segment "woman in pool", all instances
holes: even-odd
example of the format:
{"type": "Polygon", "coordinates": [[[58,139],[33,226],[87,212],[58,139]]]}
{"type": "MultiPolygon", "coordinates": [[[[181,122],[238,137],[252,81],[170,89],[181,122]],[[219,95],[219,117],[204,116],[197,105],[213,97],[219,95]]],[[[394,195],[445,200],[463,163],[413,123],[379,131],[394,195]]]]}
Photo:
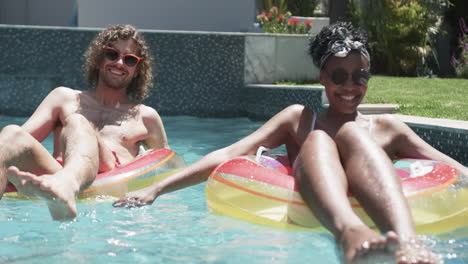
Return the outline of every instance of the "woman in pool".
{"type": "Polygon", "coordinates": [[[466,173],[466,168],[454,160],[433,148],[416,135],[407,125],[389,115],[384,115],[371,118],[363,115],[356,110],[365,95],[369,78],[370,58],[367,48],[367,39],[365,34],[348,23],[341,22],[324,28],[316,37],[311,39],[309,52],[315,62],[320,68],[320,83],[324,85],[329,102],[329,108],[322,112],[316,113],[301,105],[291,105],[277,114],[256,131],[232,145],[210,153],[184,170],[165,179],[145,189],[130,193],[115,203],[114,206],[139,206],[152,204],[159,195],[199,183],[206,180],[212,170],[218,165],[225,161],[241,155],[253,155],[261,145],[272,149],[285,143],[289,158],[294,168],[302,197],[324,226],[333,233],[337,241],[343,248],[344,257],[347,262],[358,262],[366,260],[374,262],[386,259],[396,260],[400,263],[434,263],[438,261],[437,256],[418,242],[407,202],[404,197],[398,175],[393,167],[391,159],[397,157],[424,158],[443,161],[466,173]],[[380,235],[365,225],[354,213],[346,196],[348,189],[352,192],[378,227],[386,235],[380,235]]]}

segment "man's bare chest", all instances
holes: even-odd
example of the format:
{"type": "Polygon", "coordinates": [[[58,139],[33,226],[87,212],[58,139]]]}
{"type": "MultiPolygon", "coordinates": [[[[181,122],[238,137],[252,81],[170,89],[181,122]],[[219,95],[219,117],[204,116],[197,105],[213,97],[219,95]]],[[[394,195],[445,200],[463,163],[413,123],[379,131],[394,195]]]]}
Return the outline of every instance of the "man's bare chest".
{"type": "Polygon", "coordinates": [[[93,107],[88,105],[87,107],[79,107],[77,110],[78,113],[83,115],[91,124],[99,135],[103,138],[121,142],[136,141],[144,137],[147,132],[139,113],[136,108],[122,109],[111,109],[103,107],[93,107]]]}

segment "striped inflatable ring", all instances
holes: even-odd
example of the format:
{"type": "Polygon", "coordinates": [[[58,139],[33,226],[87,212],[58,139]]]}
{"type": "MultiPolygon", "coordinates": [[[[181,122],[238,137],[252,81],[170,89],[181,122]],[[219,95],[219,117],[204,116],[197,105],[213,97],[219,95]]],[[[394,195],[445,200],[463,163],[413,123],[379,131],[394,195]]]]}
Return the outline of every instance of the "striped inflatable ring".
{"type": "MultiPolygon", "coordinates": [[[[301,229],[305,228],[320,231],[324,230],[320,223],[305,204],[300,195],[291,169],[285,156],[267,157],[244,156],[230,160],[218,166],[209,177],[206,187],[206,196],[208,207],[216,213],[242,219],[255,223],[290,229],[301,229]]],[[[444,233],[467,225],[468,213],[468,178],[460,174],[459,171],[444,163],[430,160],[401,159],[394,161],[394,166],[401,178],[404,193],[409,202],[417,232],[432,234],[444,233]]],[[[353,196],[349,195],[349,200],[355,212],[368,226],[376,227],[353,196]]]]}
{"type": "MultiPolygon", "coordinates": [[[[102,195],[118,197],[123,196],[126,192],[137,190],[148,186],[172,174],[186,166],[185,162],[182,157],[175,152],[169,149],[154,149],[147,152],[130,163],[107,172],[98,174],[92,185],[85,190],[79,193],[78,198],[81,199],[102,195]]],[[[30,199],[17,193],[16,188],[11,184],[9,184],[4,194],[7,197],[13,197],[23,199],[30,199]]]]}

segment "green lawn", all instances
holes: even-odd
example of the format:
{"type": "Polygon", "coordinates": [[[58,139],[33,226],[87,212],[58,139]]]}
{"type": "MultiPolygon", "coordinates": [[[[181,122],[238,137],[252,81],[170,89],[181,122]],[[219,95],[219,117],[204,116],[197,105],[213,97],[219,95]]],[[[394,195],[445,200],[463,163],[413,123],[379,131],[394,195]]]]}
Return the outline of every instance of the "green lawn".
{"type": "MultiPolygon", "coordinates": [[[[396,112],[401,114],[427,117],[452,119],[459,120],[468,120],[468,79],[421,78],[374,76],[370,79],[368,91],[364,103],[395,103],[401,105],[396,112]]],[[[296,83],[288,82],[281,82],[281,84],[289,84],[293,85],[296,83]]],[[[311,85],[319,85],[317,82],[311,85]]],[[[298,85],[307,85],[302,83],[298,85]]]]}
{"type": "Polygon", "coordinates": [[[397,113],[409,115],[414,115],[428,117],[453,119],[460,120],[468,120],[468,79],[462,79],[421,78],[395,77],[373,76],[370,81],[365,103],[395,103],[401,105],[397,113]]]}

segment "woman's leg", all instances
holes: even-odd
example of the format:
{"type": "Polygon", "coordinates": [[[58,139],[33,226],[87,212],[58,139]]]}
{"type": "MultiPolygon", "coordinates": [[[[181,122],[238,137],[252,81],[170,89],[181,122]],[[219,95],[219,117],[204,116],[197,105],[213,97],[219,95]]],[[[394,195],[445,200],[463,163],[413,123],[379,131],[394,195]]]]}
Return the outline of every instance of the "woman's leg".
{"type": "Polygon", "coordinates": [[[347,261],[355,260],[357,254],[363,254],[360,252],[366,252],[373,251],[381,257],[393,258],[393,254],[390,247],[396,244],[396,238],[392,236],[389,240],[367,227],[362,221],[354,212],[350,204],[347,196],[348,184],[347,176],[340,161],[340,157],[337,146],[332,138],[322,131],[312,131],[308,136],[300,151],[296,165],[296,177],[298,181],[299,189],[303,199],[318,219],[327,229],[333,233],[336,239],[343,247],[345,257],[347,261]]]}
{"type": "MultiPolygon", "coordinates": [[[[347,179],[349,190],[360,203],[379,229],[383,232],[394,231],[398,236],[398,246],[395,257],[398,263],[437,263],[440,259],[429,250],[423,246],[417,240],[411,213],[406,199],[404,195],[399,177],[391,161],[383,149],[375,143],[368,132],[360,127],[354,122],[349,122],[342,126],[335,138],[347,179]]],[[[355,239],[352,235],[344,233],[342,239],[354,244],[355,239]]],[[[360,251],[361,255],[367,251],[360,251]]]]}
{"type": "Polygon", "coordinates": [[[406,199],[403,193],[401,185],[400,178],[396,172],[391,161],[383,149],[374,142],[367,131],[361,128],[355,122],[348,122],[339,130],[335,138],[335,141],[338,147],[342,163],[346,173],[350,191],[373,220],[378,228],[382,231],[394,231],[401,236],[413,237],[415,234],[411,213],[406,199]]]}

